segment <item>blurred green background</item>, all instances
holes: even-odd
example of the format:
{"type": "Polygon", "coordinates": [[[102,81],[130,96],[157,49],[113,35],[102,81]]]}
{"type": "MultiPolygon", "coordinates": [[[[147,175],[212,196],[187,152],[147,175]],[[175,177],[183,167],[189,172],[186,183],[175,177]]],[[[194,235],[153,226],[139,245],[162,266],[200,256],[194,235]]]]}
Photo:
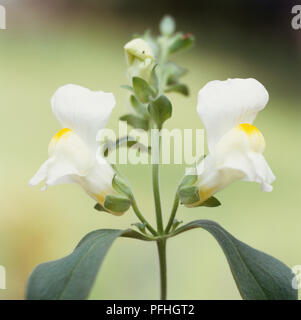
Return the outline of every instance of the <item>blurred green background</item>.
{"type": "MultiPolygon", "coordinates": [[[[226,1],[217,1],[214,8],[210,1],[201,1],[196,6],[186,0],[184,8],[179,1],[162,1],[156,4],[137,1],[48,1],[0,1],[7,8],[7,30],[0,30],[0,100],[1,116],[0,135],[1,139],[0,194],[0,265],[5,266],[7,273],[7,290],[0,290],[0,299],[23,299],[27,276],[37,264],[69,254],[81,238],[90,231],[100,228],[126,228],[137,220],[131,211],[119,218],[93,210],[94,202],[77,185],[62,185],[51,188],[46,192],[28,186],[28,181],[47,157],[47,149],[50,137],[61,128],[51,111],[50,97],[59,86],[69,83],[75,83],[94,89],[113,92],[118,100],[109,124],[109,128],[117,128],[117,120],[126,110],[126,92],[119,86],[126,83],[123,46],[135,32],[142,32],[149,27],[156,33],[159,20],[164,13],[173,13],[181,30],[194,32],[198,45],[191,52],[175,55],[175,61],[190,70],[185,80],[192,90],[189,98],[176,95],[170,95],[174,107],[172,119],[167,122],[167,128],[203,128],[196,112],[197,91],[209,80],[239,77],[254,77],[265,85],[270,95],[268,106],[256,119],[256,125],[264,134],[267,145],[265,155],[277,178],[273,193],[262,193],[258,184],[237,182],[217,195],[223,205],[218,208],[188,209],[181,207],[177,218],[186,222],[194,219],[205,218],[217,221],[239,239],[284,261],[288,266],[301,265],[300,164],[301,115],[300,70],[300,31],[291,30],[291,1],[226,1]]],[[[168,241],[168,298],[173,299],[240,299],[225,258],[214,239],[205,231],[193,230],[168,241]]],[[[95,299],[153,299],[159,296],[158,260],[155,245],[128,239],[120,239],[115,242],[104,263],[90,298],[95,299]]],[[[120,169],[130,180],[141,208],[148,219],[154,222],[150,170],[148,166],[123,165],[120,169]]],[[[184,171],[184,165],[163,165],[161,172],[161,186],[165,220],[169,214],[176,186],[184,171]]]]}

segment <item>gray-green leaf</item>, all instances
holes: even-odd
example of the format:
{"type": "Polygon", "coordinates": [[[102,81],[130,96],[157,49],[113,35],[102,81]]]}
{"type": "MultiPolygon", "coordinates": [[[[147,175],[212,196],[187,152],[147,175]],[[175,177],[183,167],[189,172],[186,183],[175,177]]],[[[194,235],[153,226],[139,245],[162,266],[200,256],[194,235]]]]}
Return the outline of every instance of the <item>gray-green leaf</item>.
{"type": "Polygon", "coordinates": [[[117,237],[128,237],[148,241],[148,239],[141,234],[131,229],[125,230],[102,229],[94,231],[86,235],[79,243],[73,252],[69,255],[61,259],[41,264],[34,269],[29,278],[26,291],[26,299],[33,300],[81,300],[87,298],[92,288],[94,282],[107,252],[117,237]]]}
{"type": "Polygon", "coordinates": [[[188,96],[189,95],[189,91],[188,87],[184,84],[183,84],[177,83],[179,84],[172,85],[166,88],[165,91],[166,93],[173,92],[179,93],[185,96],[188,96]]]}
{"type": "Polygon", "coordinates": [[[138,114],[144,118],[147,118],[148,116],[148,112],[146,106],[144,105],[140,102],[137,99],[134,95],[131,95],[130,100],[131,104],[133,108],[138,114]]]}
{"type": "Polygon", "coordinates": [[[149,112],[152,117],[156,123],[159,129],[161,129],[164,122],[172,116],[172,106],[170,102],[166,96],[162,95],[154,101],[149,104],[148,109],[149,112]]]}
{"type": "Polygon", "coordinates": [[[134,128],[146,130],[148,130],[149,126],[149,124],[148,120],[142,118],[134,115],[132,114],[127,114],[121,117],[120,118],[121,121],[125,121],[126,122],[134,128]]]}
{"type": "Polygon", "coordinates": [[[137,77],[133,77],[132,79],[134,91],[139,100],[143,103],[146,103],[156,96],[156,92],[154,90],[144,79],[137,77]]]}
{"type": "Polygon", "coordinates": [[[298,296],[298,292],[292,286],[292,280],[294,276],[290,268],[277,259],[251,247],[235,238],[218,224],[212,221],[206,220],[196,220],[185,225],[176,230],[175,235],[195,228],[203,228],[213,235],[221,247],[226,257],[237,286],[243,299],[254,300],[297,300],[298,296]]]}
{"type": "Polygon", "coordinates": [[[187,49],[192,46],[194,42],[194,36],[188,33],[186,34],[178,34],[175,36],[168,49],[169,49],[169,53],[174,53],[181,50],[186,49],[187,49]]]}

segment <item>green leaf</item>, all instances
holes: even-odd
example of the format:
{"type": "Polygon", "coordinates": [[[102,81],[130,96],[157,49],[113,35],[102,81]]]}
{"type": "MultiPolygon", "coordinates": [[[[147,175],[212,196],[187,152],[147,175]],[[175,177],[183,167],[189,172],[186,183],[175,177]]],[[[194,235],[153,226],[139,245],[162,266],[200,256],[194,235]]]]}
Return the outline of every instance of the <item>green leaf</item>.
{"type": "Polygon", "coordinates": [[[179,79],[185,75],[188,71],[188,70],[183,68],[172,62],[168,62],[164,67],[164,77],[166,77],[167,83],[169,85],[177,84],[179,79]]]}
{"type": "Polygon", "coordinates": [[[139,102],[135,96],[133,95],[131,95],[130,100],[131,104],[136,112],[141,116],[145,118],[148,118],[148,112],[146,106],[139,102]]]}
{"type": "Polygon", "coordinates": [[[143,103],[148,103],[153,98],[156,96],[156,93],[151,87],[144,79],[137,77],[133,77],[132,79],[134,91],[139,100],[143,103]]]}
{"type": "Polygon", "coordinates": [[[169,15],[165,15],[160,22],[160,26],[159,26],[161,34],[164,35],[169,36],[174,33],[176,27],[175,22],[175,20],[169,15]]]}
{"type": "Polygon", "coordinates": [[[181,94],[185,96],[188,96],[189,95],[189,91],[188,87],[184,84],[179,84],[181,83],[170,86],[165,89],[165,92],[169,93],[170,92],[176,92],[181,94]]]}
{"type": "Polygon", "coordinates": [[[159,79],[157,75],[156,70],[158,66],[158,64],[156,64],[153,68],[151,74],[151,80],[152,86],[156,89],[157,93],[159,89],[159,79]]]}
{"type": "Polygon", "coordinates": [[[200,206],[211,207],[217,207],[221,205],[220,201],[216,198],[212,196],[212,197],[209,198],[203,202],[200,206]]]}
{"type": "Polygon", "coordinates": [[[134,90],[132,89],[134,88],[128,85],[121,85],[120,87],[129,91],[133,92],[134,90]]]}
{"type": "Polygon", "coordinates": [[[161,129],[164,122],[172,116],[172,106],[170,102],[166,96],[162,95],[154,101],[149,104],[148,109],[149,112],[152,117],[158,126],[159,129],[161,129]]]}
{"type": "Polygon", "coordinates": [[[125,121],[134,128],[146,130],[148,130],[149,126],[149,122],[146,120],[140,117],[131,114],[127,114],[121,117],[120,118],[121,121],[125,121]]]}
{"type": "Polygon", "coordinates": [[[171,232],[175,231],[178,226],[184,222],[182,221],[180,221],[176,219],[174,219],[173,222],[171,232]]]}
{"type": "Polygon", "coordinates": [[[126,211],[130,208],[131,204],[131,200],[125,197],[118,196],[112,195],[107,195],[105,198],[104,204],[104,208],[116,213],[122,213],[126,211]]]}
{"type": "Polygon", "coordinates": [[[125,230],[102,229],[91,232],[84,237],[79,243],[73,252],[69,255],[61,259],[41,264],[34,269],[29,278],[26,291],[26,299],[31,300],[81,300],[87,298],[92,288],[94,282],[107,252],[117,237],[125,237],[148,241],[150,240],[141,234],[131,229],[125,230]]]}
{"type": "Polygon", "coordinates": [[[134,223],[130,225],[137,227],[142,233],[146,234],[146,224],[144,223],[136,222],[138,223],[134,223]]]}
{"type": "Polygon", "coordinates": [[[184,34],[177,34],[174,38],[169,46],[168,51],[169,49],[169,53],[174,53],[181,50],[186,49],[187,49],[192,46],[194,42],[194,38],[192,34],[188,33],[184,34]]]}
{"type": "Polygon", "coordinates": [[[277,259],[251,247],[235,238],[218,224],[212,221],[206,220],[195,220],[179,228],[174,232],[177,234],[196,228],[203,228],[212,234],[220,245],[226,257],[237,286],[243,299],[252,300],[297,300],[298,296],[297,290],[292,288],[292,280],[294,276],[290,268],[277,259]]]}

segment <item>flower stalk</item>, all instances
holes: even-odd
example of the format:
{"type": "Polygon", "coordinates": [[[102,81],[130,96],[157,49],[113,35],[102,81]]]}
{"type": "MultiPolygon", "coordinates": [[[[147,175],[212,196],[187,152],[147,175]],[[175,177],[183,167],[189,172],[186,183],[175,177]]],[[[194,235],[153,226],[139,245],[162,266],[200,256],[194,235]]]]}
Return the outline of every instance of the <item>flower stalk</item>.
{"type": "Polygon", "coordinates": [[[160,269],[160,282],[161,292],[160,299],[162,300],[166,300],[167,298],[167,272],[166,253],[166,239],[162,239],[164,240],[158,240],[157,243],[158,252],[160,269]]]}

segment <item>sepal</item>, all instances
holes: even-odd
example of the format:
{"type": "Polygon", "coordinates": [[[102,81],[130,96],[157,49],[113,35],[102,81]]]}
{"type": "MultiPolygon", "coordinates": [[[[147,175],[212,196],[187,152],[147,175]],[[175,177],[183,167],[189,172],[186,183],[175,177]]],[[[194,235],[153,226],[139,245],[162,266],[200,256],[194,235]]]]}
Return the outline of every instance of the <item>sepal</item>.
{"type": "Polygon", "coordinates": [[[186,187],[181,187],[178,191],[179,199],[180,197],[181,204],[188,205],[192,205],[199,202],[200,200],[198,189],[196,186],[184,186],[186,187]]]}
{"type": "Polygon", "coordinates": [[[199,206],[212,207],[217,207],[221,205],[221,202],[216,198],[212,196],[212,197],[209,198],[199,205],[199,206]]]}
{"type": "Polygon", "coordinates": [[[129,184],[126,180],[126,179],[121,176],[121,175],[117,173],[114,177],[112,183],[112,185],[116,192],[125,196],[129,198],[129,199],[132,198],[132,192],[129,184]]]}
{"type": "Polygon", "coordinates": [[[104,208],[108,210],[111,213],[115,215],[121,215],[130,208],[131,204],[131,200],[125,197],[118,196],[114,195],[107,195],[105,198],[104,204],[104,208]]]}
{"type": "Polygon", "coordinates": [[[100,203],[96,203],[94,207],[95,210],[103,212],[110,212],[106,210],[100,203]]]}

